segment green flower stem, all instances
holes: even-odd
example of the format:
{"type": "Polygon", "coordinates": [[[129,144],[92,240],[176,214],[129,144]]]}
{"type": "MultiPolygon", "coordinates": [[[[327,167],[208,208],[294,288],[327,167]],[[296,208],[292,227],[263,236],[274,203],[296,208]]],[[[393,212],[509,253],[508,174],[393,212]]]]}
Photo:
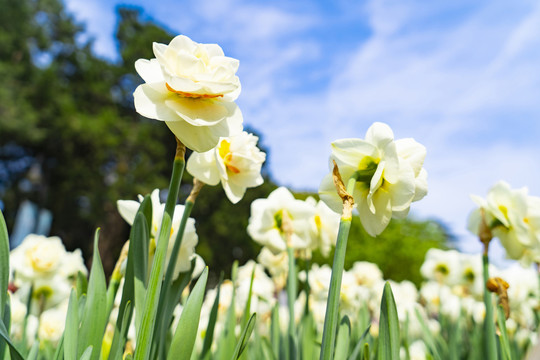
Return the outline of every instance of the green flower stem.
{"type": "MultiPolygon", "coordinates": [[[[158,311],[161,313],[165,305],[165,302],[168,298],[168,293],[173,280],[174,270],[176,266],[178,255],[181,245],[187,222],[193,208],[196,197],[193,197],[193,191],[186,201],[184,206],[184,210],[169,261],[162,286],[162,293],[159,299],[158,311]]],[[[168,329],[168,319],[163,319],[163,317],[158,317],[156,325],[156,330],[159,334],[158,344],[161,349],[165,344],[165,340],[168,329]]]]}
{"type": "Polygon", "coordinates": [[[185,165],[185,147],[177,138],[177,146],[169,188],[162,222],[158,238],[157,246],[150,275],[147,292],[145,298],[141,327],[137,336],[137,347],[134,355],[134,359],[141,360],[145,360],[149,358],[154,333],[154,329],[161,290],[161,284],[163,277],[166,255],[174,211],[178,197],[179,189],[185,165]]]}
{"type": "Polygon", "coordinates": [[[306,256],[306,259],[304,263],[305,267],[304,268],[306,276],[304,290],[305,290],[306,300],[305,304],[304,313],[306,316],[309,312],[309,303],[310,295],[309,274],[309,270],[311,266],[311,258],[310,258],[306,256]]]}
{"type": "MultiPolygon", "coordinates": [[[[348,236],[352,221],[351,213],[352,209],[345,209],[346,205],[341,217],[334,256],[330,285],[326,310],[323,334],[320,357],[321,360],[329,360],[333,359],[336,333],[339,317],[339,304],[341,284],[344,267],[345,258],[348,236]]],[[[356,177],[352,177],[347,184],[347,193],[352,195],[356,182],[356,177]]]]}
{"type": "Polygon", "coordinates": [[[496,338],[493,307],[492,300],[492,296],[488,289],[486,285],[489,278],[489,261],[487,251],[487,245],[486,250],[483,255],[483,267],[484,289],[484,300],[486,312],[484,323],[484,335],[487,359],[492,360],[498,359],[496,338]]]}
{"type": "Polygon", "coordinates": [[[287,283],[287,296],[289,312],[288,339],[289,360],[295,359],[296,350],[295,341],[295,319],[294,306],[296,297],[297,289],[297,276],[296,271],[294,254],[294,250],[291,246],[287,246],[287,250],[289,263],[289,269],[287,283]]]}

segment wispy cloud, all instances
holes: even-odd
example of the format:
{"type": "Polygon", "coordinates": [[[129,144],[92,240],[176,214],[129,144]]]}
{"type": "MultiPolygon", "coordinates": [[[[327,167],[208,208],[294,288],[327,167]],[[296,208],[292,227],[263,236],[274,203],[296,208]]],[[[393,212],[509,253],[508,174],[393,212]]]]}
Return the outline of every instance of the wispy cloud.
{"type": "MultiPolygon", "coordinates": [[[[247,123],[261,131],[266,145],[270,148],[271,171],[278,181],[297,189],[315,189],[328,169],[329,143],[335,139],[347,137],[362,137],[372,121],[383,121],[391,125],[397,138],[414,137],[429,148],[425,166],[429,172],[430,194],[422,202],[413,205],[413,213],[422,216],[437,217],[447,222],[455,233],[466,238],[465,220],[473,205],[468,196],[470,192],[484,196],[490,186],[500,179],[505,179],[515,187],[529,185],[533,194],[540,195],[538,156],[540,152],[540,73],[537,68],[540,61],[540,4],[533,2],[509,3],[505,1],[460,1],[436,2],[391,0],[318,2],[259,2],[236,0],[183,2],[163,1],[152,4],[143,0],[137,0],[136,5],[145,7],[152,18],[200,42],[218,42],[227,54],[241,60],[239,73],[243,88],[239,103],[247,123]]],[[[113,2],[66,0],[71,10],[88,23],[88,31],[97,37],[97,50],[104,53],[111,51],[114,23],[113,2]]]]}

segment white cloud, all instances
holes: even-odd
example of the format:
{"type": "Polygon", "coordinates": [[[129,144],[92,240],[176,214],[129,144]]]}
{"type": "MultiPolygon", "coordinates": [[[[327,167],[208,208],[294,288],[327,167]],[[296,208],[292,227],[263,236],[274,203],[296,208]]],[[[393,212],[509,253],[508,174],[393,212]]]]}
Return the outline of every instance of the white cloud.
{"type": "Polygon", "coordinates": [[[113,3],[103,3],[99,1],[77,0],[65,0],[65,4],[68,12],[74,14],[77,21],[81,22],[86,26],[85,39],[92,38],[95,40],[93,47],[95,53],[107,59],[116,59],[118,54],[113,36],[115,30],[116,16],[113,3]]]}
{"type": "MultiPolygon", "coordinates": [[[[227,55],[241,59],[239,74],[244,88],[239,100],[246,122],[262,132],[264,142],[270,149],[271,172],[279,182],[299,189],[316,188],[328,169],[327,159],[331,140],[348,137],[363,137],[371,122],[382,121],[391,125],[397,138],[412,137],[427,146],[428,153],[425,165],[429,173],[430,194],[411,209],[415,214],[443,219],[457,235],[469,239],[464,226],[467,216],[473,205],[468,197],[469,193],[484,194],[498,179],[505,179],[514,187],[529,185],[533,195],[540,195],[537,180],[540,176],[537,156],[540,152],[540,74],[537,67],[540,62],[540,4],[533,2],[486,1],[482,2],[459,1],[437,2],[389,0],[376,0],[365,3],[343,0],[330,9],[325,5],[295,5],[288,2],[250,2],[243,0],[203,1],[178,3],[162,1],[146,6],[150,16],[175,31],[183,33],[200,42],[218,42],[227,55]],[[331,32],[338,25],[343,27],[343,33],[331,32]]],[[[106,55],[112,46],[113,12],[108,5],[78,0],[67,0],[68,7],[89,23],[89,32],[98,37],[98,49],[106,55]]]]}

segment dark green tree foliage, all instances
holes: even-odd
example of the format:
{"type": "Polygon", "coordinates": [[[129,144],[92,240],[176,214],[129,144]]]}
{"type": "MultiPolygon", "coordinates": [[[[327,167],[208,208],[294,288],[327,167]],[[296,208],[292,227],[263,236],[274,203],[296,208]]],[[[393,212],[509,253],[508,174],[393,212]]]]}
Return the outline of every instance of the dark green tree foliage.
{"type": "MultiPolygon", "coordinates": [[[[76,40],[83,29],[65,11],[59,0],[30,0],[22,1],[0,0],[3,10],[0,14],[0,75],[4,81],[0,86],[0,180],[0,195],[5,205],[10,224],[22,199],[29,199],[53,212],[54,218],[52,233],[62,237],[68,248],[80,247],[87,252],[95,226],[103,227],[105,240],[101,242],[112,258],[104,260],[106,267],[111,268],[113,259],[127,236],[127,227],[116,212],[116,199],[133,198],[133,194],[150,192],[154,187],[166,187],[174,150],[175,142],[166,126],[140,117],[133,110],[131,93],[141,80],[125,81],[126,76],[134,74],[133,61],[112,64],[95,56],[90,49],[90,42],[81,44],[76,40]]],[[[120,18],[119,38],[126,44],[132,44],[130,39],[144,34],[145,24],[139,24],[138,33],[124,34],[123,30],[136,18],[120,18]]],[[[127,45],[122,48],[129,58],[138,52],[127,45]]],[[[152,48],[147,45],[140,52],[150,56],[152,48]]],[[[151,35],[155,35],[155,25],[150,25],[151,35]]],[[[172,37],[161,30],[161,38],[172,37]]],[[[123,14],[133,14],[126,10],[123,14]]]]}

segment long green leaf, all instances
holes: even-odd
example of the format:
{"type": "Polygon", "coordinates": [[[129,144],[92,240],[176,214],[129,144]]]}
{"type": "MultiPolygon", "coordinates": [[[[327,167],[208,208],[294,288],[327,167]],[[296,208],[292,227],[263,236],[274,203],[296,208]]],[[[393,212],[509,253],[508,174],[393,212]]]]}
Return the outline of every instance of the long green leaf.
{"type": "Polygon", "coordinates": [[[75,289],[72,289],[69,300],[68,308],[66,318],[66,322],[64,334],[64,360],[76,360],[78,352],[77,353],[78,339],[77,335],[79,330],[79,319],[78,312],[79,314],[77,294],[75,289]]]}
{"type": "Polygon", "coordinates": [[[89,360],[91,357],[93,352],[93,348],[90,344],[82,354],[79,360],[89,360]]]}
{"type": "Polygon", "coordinates": [[[5,326],[3,321],[0,321],[0,337],[4,339],[4,340],[8,345],[10,353],[11,359],[12,360],[23,360],[22,356],[18,350],[14,345],[11,340],[9,336],[9,334],[5,326]]]}
{"type": "Polygon", "coordinates": [[[289,317],[288,332],[287,334],[288,340],[287,344],[288,348],[288,360],[296,360],[296,347],[297,341],[296,337],[295,320],[295,311],[294,307],[296,299],[297,293],[297,280],[295,259],[294,254],[294,249],[289,246],[287,247],[289,268],[287,280],[287,301],[289,313],[289,317]]]}
{"type": "Polygon", "coordinates": [[[52,358],[54,360],[61,360],[63,359],[64,349],[64,339],[65,333],[63,333],[60,338],[57,346],[52,358]]]}
{"type": "Polygon", "coordinates": [[[279,304],[276,304],[272,310],[271,318],[270,331],[270,340],[272,347],[273,352],[275,359],[280,358],[280,350],[281,346],[280,337],[280,329],[279,308],[279,304]]]}
{"type": "Polygon", "coordinates": [[[148,249],[150,238],[150,233],[148,221],[152,221],[152,208],[150,195],[146,195],[139,208],[134,220],[130,233],[130,240],[122,293],[122,297],[120,302],[114,335],[109,355],[110,360],[121,356],[122,350],[127,338],[127,332],[121,332],[121,326],[124,322],[124,317],[127,316],[127,322],[130,323],[132,318],[134,305],[139,307],[140,311],[136,312],[135,327],[138,331],[142,317],[147,280],[148,257],[148,249]],[[132,304],[129,311],[125,309],[128,303],[132,304]]]}
{"type": "Polygon", "coordinates": [[[2,212],[0,210],[0,319],[3,319],[3,314],[5,306],[8,300],[9,271],[9,257],[10,253],[9,244],[9,238],[7,228],[2,212]]]}
{"type": "Polygon", "coordinates": [[[368,326],[362,335],[358,340],[356,345],[350,355],[348,359],[349,360],[356,360],[360,354],[361,349],[362,351],[362,346],[364,338],[366,337],[369,332],[371,325],[368,325],[368,326]]]}
{"type": "Polygon", "coordinates": [[[386,360],[399,359],[400,343],[399,321],[395,302],[390,284],[388,282],[385,284],[382,298],[379,325],[379,335],[377,353],[377,358],[380,360],[386,360]]]}
{"type": "Polygon", "coordinates": [[[344,316],[341,321],[339,326],[336,344],[335,354],[334,358],[337,360],[345,360],[349,352],[351,329],[351,324],[348,316],[344,316]]]}
{"type": "Polygon", "coordinates": [[[88,280],[85,274],[83,274],[80,270],[77,274],[76,285],[77,295],[79,299],[83,294],[87,294],[88,288],[88,280]]]}
{"type": "Polygon", "coordinates": [[[169,360],[189,360],[191,357],[197,334],[202,304],[204,296],[208,274],[208,268],[206,267],[193,289],[187,300],[180,317],[179,322],[174,334],[167,358],[169,360]]]}
{"type": "Polygon", "coordinates": [[[250,318],[248,322],[244,328],[242,332],[239,340],[231,358],[231,360],[238,360],[244,351],[255,325],[256,319],[256,313],[253,313],[250,318]]]}
{"type": "MultiPolygon", "coordinates": [[[[174,287],[179,285],[178,282],[173,281],[176,265],[186,226],[194,204],[192,201],[186,201],[184,209],[177,233],[169,258],[169,260],[162,285],[161,295],[159,300],[158,313],[163,315],[157,318],[155,330],[156,334],[160,334],[158,341],[154,342],[152,351],[158,351],[161,353],[164,349],[165,335],[169,329],[170,323],[174,309],[179,300],[180,294],[183,288],[179,290],[174,287]],[[168,308],[170,308],[170,312],[164,312],[168,308]]],[[[194,268],[194,263],[189,274],[189,279],[191,279],[191,275],[194,268]]]]}
{"type": "Polygon", "coordinates": [[[164,213],[163,220],[155,254],[149,282],[143,309],[144,313],[142,318],[139,332],[137,335],[137,346],[135,350],[134,359],[139,360],[145,360],[149,357],[154,334],[154,330],[159,299],[161,292],[161,281],[163,277],[163,271],[168,244],[171,225],[171,219],[168,213],[164,213]]]}
{"type": "Polygon", "coordinates": [[[303,360],[308,360],[314,359],[316,354],[320,352],[319,346],[316,341],[316,331],[312,314],[308,312],[302,317],[301,322],[301,346],[299,347],[300,353],[300,358],[303,360]]]}
{"type": "Polygon", "coordinates": [[[506,320],[505,316],[504,311],[501,305],[497,305],[497,318],[499,329],[501,334],[500,337],[501,354],[503,360],[512,360],[512,356],[510,348],[510,344],[506,328],[506,320]]]}
{"type": "Polygon", "coordinates": [[[32,346],[29,352],[26,360],[36,360],[38,359],[39,351],[39,346],[40,344],[38,340],[36,340],[32,346]]]}
{"type": "Polygon", "coordinates": [[[431,331],[427,325],[422,315],[418,309],[415,309],[415,314],[421,326],[422,331],[423,335],[423,340],[427,347],[431,353],[434,359],[441,360],[442,358],[435,339],[431,331]]]}
{"type": "MultiPolygon", "coordinates": [[[[144,303],[145,299],[147,283],[148,254],[149,232],[149,224],[147,224],[144,214],[140,211],[136,216],[130,235],[130,249],[128,253],[128,266],[126,270],[127,289],[125,283],[124,289],[128,290],[130,296],[125,297],[125,302],[130,301],[140,310],[135,313],[135,320],[136,328],[139,329],[142,320],[144,303]],[[129,267],[129,275],[127,272],[129,267]]],[[[143,202],[148,200],[146,198],[143,202]]]]}
{"type": "Polygon", "coordinates": [[[264,337],[262,338],[261,339],[261,346],[264,360],[275,360],[277,359],[274,354],[274,352],[268,338],[264,337]]]}
{"type": "MultiPolygon", "coordinates": [[[[4,307],[3,318],[0,318],[0,322],[3,322],[3,324],[6,329],[10,329],[11,323],[11,307],[10,300],[9,298],[4,307]]],[[[3,341],[0,341],[0,359],[3,359],[8,356],[6,352],[6,347],[7,343],[3,341]]],[[[28,316],[28,311],[25,317],[23,325],[23,330],[26,331],[26,328],[28,316]]],[[[26,338],[23,333],[21,344],[26,344],[26,338]]],[[[31,297],[33,287],[31,287],[30,291],[29,300],[31,297]]],[[[9,333],[9,330],[6,332],[9,333]]],[[[29,308],[31,307],[26,307],[29,308]]]]}
{"type": "Polygon", "coordinates": [[[233,284],[231,298],[225,321],[223,333],[218,342],[216,357],[219,360],[229,360],[234,351],[236,344],[236,337],[235,333],[236,323],[236,311],[235,307],[236,301],[236,289],[235,285],[238,268],[238,263],[236,260],[233,264],[231,274],[231,279],[233,284]]]}
{"type": "Polygon", "coordinates": [[[484,301],[486,312],[484,323],[484,339],[485,353],[486,359],[493,360],[498,359],[498,355],[497,348],[495,327],[494,318],[494,314],[492,300],[492,295],[487,288],[486,284],[487,284],[489,277],[489,259],[487,254],[484,254],[482,259],[483,261],[483,269],[484,291],[484,301]]]}
{"type": "Polygon", "coordinates": [[[94,242],[94,251],[92,264],[88,286],[88,292],[84,312],[82,318],[78,341],[78,348],[79,356],[82,356],[83,352],[90,346],[94,349],[91,355],[91,359],[99,359],[102,340],[103,338],[107,321],[106,306],[106,280],[99,252],[99,228],[96,232],[94,242]]]}
{"type": "Polygon", "coordinates": [[[219,282],[217,286],[216,298],[215,299],[212,307],[207,325],[207,330],[205,336],[201,353],[201,359],[204,359],[209,352],[213,341],[214,330],[218,315],[219,303],[220,296],[221,290],[221,285],[223,281],[224,275],[222,271],[219,282]]]}

